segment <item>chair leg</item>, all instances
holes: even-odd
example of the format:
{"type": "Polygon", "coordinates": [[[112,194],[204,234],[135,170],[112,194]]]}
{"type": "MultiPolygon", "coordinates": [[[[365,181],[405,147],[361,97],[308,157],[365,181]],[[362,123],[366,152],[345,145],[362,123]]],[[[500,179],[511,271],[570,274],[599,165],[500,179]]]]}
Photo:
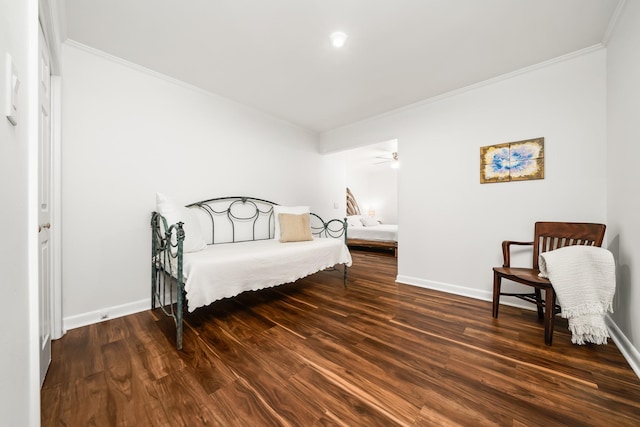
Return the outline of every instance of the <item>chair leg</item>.
{"type": "Polygon", "coordinates": [[[545,319],[544,323],[545,327],[545,345],[552,345],[553,332],[554,328],[555,310],[556,296],[555,292],[553,288],[545,289],[545,319]]]}
{"type": "Polygon", "coordinates": [[[543,319],[543,306],[542,302],[541,291],[539,288],[535,288],[535,293],[536,301],[538,316],[539,319],[543,319]]]}
{"type": "Polygon", "coordinates": [[[501,276],[499,276],[497,272],[494,271],[493,292],[493,317],[496,318],[498,317],[499,302],[500,298],[501,284],[501,276]]]}

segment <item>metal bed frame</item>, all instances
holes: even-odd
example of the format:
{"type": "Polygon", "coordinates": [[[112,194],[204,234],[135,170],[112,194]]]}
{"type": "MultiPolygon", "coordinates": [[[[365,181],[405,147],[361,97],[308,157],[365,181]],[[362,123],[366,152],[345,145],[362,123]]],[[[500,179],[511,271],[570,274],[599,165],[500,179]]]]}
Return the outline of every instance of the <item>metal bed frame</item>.
{"type": "MultiPolygon", "coordinates": [[[[151,268],[151,309],[160,308],[165,315],[173,318],[176,326],[176,345],[178,350],[182,350],[183,322],[183,311],[186,306],[186,293],[184,289],[183,268],[183,245],[185,234],[182,222],[168,225],[165,218],[157,212],[153,212],[151,218],[152,239],[151,268]]],[[[275,220],[274,207],[278,204],[262,199],[240,196],[233,196],[210,199],[190,204],[185,207],[205,212],[211,221],[211,238],[208,244],[230,243],[270,239],[274,237],[275,220]],[[217,241],[216,230],[221,235],[226,228],[226,238],[217,241]]],[[[310,213],[311,230],[313,236],[324,238],[344,238],[345,245],[347,242],[347,220],[333,219],[326,222],[315,213],[310,213]]],[[[347,281],[347,265],[344,263],[343,282],[345,288],[347,281]]]]}

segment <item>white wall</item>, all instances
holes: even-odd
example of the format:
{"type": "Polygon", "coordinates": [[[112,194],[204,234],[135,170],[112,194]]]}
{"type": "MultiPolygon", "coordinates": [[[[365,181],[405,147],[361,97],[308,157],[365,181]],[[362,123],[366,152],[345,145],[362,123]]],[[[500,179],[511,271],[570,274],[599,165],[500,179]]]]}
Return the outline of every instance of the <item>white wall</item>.
{"type": "Polygon", "coordinates": [[[492,267],[501,264],[500,242],[505,239],[530,240],[535,220],[556,220],[606,222],[606,55],[604,49],[598,49],[538,67],[443,97],[320,135],[322,147],[327,152],[356,147],[365,141],[397,139],[402,151],[402,165],[399,171],[399,281],[487,299],[491,299],[492,267]],[[483,185],[479,183],[479,147],[536,137],[545,137],[545,179],[541,180],[483,185]]]}
{"type": "Polygon", "coordinates": [[[0,259],[2,273],[3,319],[0,328],[0,415],[1,424],[16,426],[39,425],[39,385],[37,305],[37,244],[35,206],[35,183],[32,177],[37,158],[37,17],[37,4],[36,0],[22,1],[0,0],[0,104],[2,113],[0,119],[0,196],[3,205],[0,211],[0,223],[2,227],[2,244],[0,248],[0,259]],[[18,95],[18,125],[14,128],[5,117],[4,105],[7,96],[5,62],[6,53],[12,55],[21,83],[18,95]]]}
{"type": "Polygon", "coordinates": [[[121,314],[149,307],[150,281],[150,216],[155,207],[155,192],[163,192],[182,204],[219,196],[246,195],[267,199],[284,205],[304,203],[323,216],[341,216],[344,209],[344,166],[341,155],[325,156],[318,154],[316,135],[233,102],[73,45],[65,44],[63,48],[63,207],[63,307],[66,327],[94,322],[111,308],[120,307],[121,314]],[[334,210],[334,201],[341,205],[334,210]]]}
{"type": "MultiPolygon", "coordinates": [[[[640,156],[640,124],[637,117],[640,107],[640,28],[640,2],[627,1],[613,34],[607,46],[608,129],[607,178],[608,201],[607,205],[609,248],[614,254],[617,262],[617,293],[615,298],[613,320],[636,349],[629,349],[639,364],[640,362],[640,314],[640,273],[640,246],[637,241],[640,236],[640,199],[639,195],[640,169],[636,163],[640,156]]],[[[640,363],[635,369],[640,376],[640,363]]]]}

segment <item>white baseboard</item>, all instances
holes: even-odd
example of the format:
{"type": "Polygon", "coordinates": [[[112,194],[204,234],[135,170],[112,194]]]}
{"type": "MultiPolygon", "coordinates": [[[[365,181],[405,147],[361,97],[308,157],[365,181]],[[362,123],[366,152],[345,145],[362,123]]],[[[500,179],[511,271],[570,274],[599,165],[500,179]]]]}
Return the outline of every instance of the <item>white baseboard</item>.
{"type": "MultiPolygon", "coordinates": [[[[439,282],[421,279],[408,276],[404,276],[398,275],[395,282],[440,291],[486,301],[493,301],[493,296],[492,291],[487,291],[439,282]]],[[[501,304],[507,305],[529,310],[534,310],[535,306],[531,304],[528,304],[517,298],[503,296],[500,300],[501,304]]]]}
{"type": "Polygon", "coordinates": [[[94,311],[63,318],[63,328],[65,331],[97,323],[108,320],[133,314],[150,309],[151,305],[151,299],[147,298],[139,301],[124,304],[117,306],[109,307],[94,311]]]}
{"type": "MultiPolygon", "coordinates": [[[[150,309],[151,305],[150,297],[142,300],[64,318],[63,325],[65,331],[136,313],[150,309]]],[[[406,276],[398,275],[396,279],[397,283],[406,284],[486,301],[492,301],[492,292],[486,291],[406,276]]],[[[627,338],[608,314],[605,318],[612,339],[628,362],[635,373],[640,379],[640,353],[627,338]]],[[[535,305],[523,303],[519,299],[511,297],[502,297],[500,303],[526,309],[533,310],[535,305]]]]}
{"type": "MultiPolygon", "coordinates": [[[[492,291],[486,291],[439,282],[427,280],[406,276],[398,275],[395,282],[449,293],[477,299],[491,302],[493,298],[492,291]]],[[[612,339],[635,373],[640,379],[640,353],[622,332],[610,316],[606,315],[605,320],[612,339]]],[[[530,310],[535,310],[535,305],[526,303],[514,297],[503,297],[499,300],[503,304],[530,310]]]]}
{"type": "Polygon", "coordinates": [[[611,337],[635,373],[640,379],[640,353],[633,345],[620,329],[610,316],[606,314],[605,321],[609,330],[611,337]]]}

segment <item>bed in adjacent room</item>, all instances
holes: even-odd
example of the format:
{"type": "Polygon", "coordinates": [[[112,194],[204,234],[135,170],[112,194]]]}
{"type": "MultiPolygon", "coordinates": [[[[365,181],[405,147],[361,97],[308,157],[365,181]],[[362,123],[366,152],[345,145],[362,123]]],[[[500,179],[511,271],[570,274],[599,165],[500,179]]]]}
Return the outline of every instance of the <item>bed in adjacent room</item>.
{"type": "Polygon", "coordinates": [[[397,256],[398,224],[386,224],[375,218],[367,215],[362,215],[356,200],[351,191],[347,187],[347,220],[348,224],[347,235],[347,245],[350,247],[375,248],[392,250],[395,256],[397,256]]]}
{"type": "Polygon", "coordinates": [[[370,217],[362,215],[347,216],[348,225],[347,236],[347,246],[352,247],[379,248],[392,250],[397,257],[397,244],[398,224],[382,224],[370,217]],[[363,222],[366,222],[370,225],[364,225],[363,222]]]}

